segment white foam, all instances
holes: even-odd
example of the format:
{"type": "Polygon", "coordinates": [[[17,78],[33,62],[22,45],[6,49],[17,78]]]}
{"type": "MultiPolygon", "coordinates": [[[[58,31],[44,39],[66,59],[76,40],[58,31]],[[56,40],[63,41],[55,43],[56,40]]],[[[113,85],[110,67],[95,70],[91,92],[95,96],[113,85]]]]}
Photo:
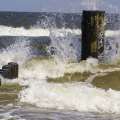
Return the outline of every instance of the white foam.
{"type": "Polygon", "coordinates": [[[67,66],[63,65],[65,66],[65,71],[63,72],[69,73],[73,73],[78,72],[82,73],[87,72],[96,73],[100,71],[101,70],[97,67],[98,65],[98,60],[93,58],[89,58],[85,61],[83,61],[79,63],[70,63],[65,65],[67,66]]]}
{"type": "Polygon", "coordinates": [[[75,35],[81,35],[81,29],[71,29],[67,28],[69,29],[64,28],[58,29],[53,28],[50,30],[50,34],[54,34],[54,37],[66,37],[64,36],[68,35],[66,36],[71,35],[77,36],[75,35]]]}
{"type": "MultiPolygon", "coordinates": [[[[98,63],[98,60],[91,58],[85,61],[83,61],[79,63],[71,63],[59,62],[48,60],[33,60],[31,64],[27,66],[22,63],[25,63],[27,59],[28,61],[30,49],[26,46],[26,42],[22,40],[21,40],[4,50],[0,52],[0,65],[2,65],[12,61],[17,62],[24,65],[20,65],[20,73],[19,77],[18,82],[23,85],[27,85],[28,87],[21,91],[19,97],[21,102],[25,102],[33,104],[40,107],[50,108],[65,109],[69,109],[89,112],[87,111],[94,112],[105,112],[120,113],[120,92],[118,91],[110,90],[106,91],[102,89],[99,89],[94,87],[90,84],[85,82],[86,83],[72,83],[60,84],[48,83],[46,80],[47,77],[59,77],[64,75],[64,73],[82,72],[90,72],[96,74],[100,72],[107,72],[102,70],[97,67],[98,63]]],[[[17,32],[16,27],[15,29],[11,28],[14,32],[10,35],[18,35],[17,32]]],[[[61,36],[65,35],[59,31],[55,37],[61,36]]],[[[35,35],[37,34],[32,31],[31,32],[31,36],[35,35]]],[[[28,31],[30,32],[30,28],[28,31]]],[[[70,34],[71,35],[71,32],[69,32],[70,34]]],[[[74,32],[72,34],[74,34],[75,30],[74,32]]],[[[78,34],[78,32],[75,33],[78,34]]],[[[69,36],[68,33],[67,36],[69,36]]],[[[7,29],[9,28],[8,26],[7,29]]]]}
{"type": "Polygon", "coordinates": [[[47,30],[39,28],[38,29],[36,28],[26,29],[22,27],[15,27],[17,28],[6,26],[0,25],[0,36],[49,36],[49,30],[45,29],[47,30]]]}
{"type": "MultiPolygon", "coordinates": [[[[46,76],[53,77],[57,77],[61,76],[66,72],[74,72],[79,70],[79,72],[87,71],[88,71],[92,72],[94,68],[94,73],[100,72],[98,68],[97,67],[97,60],[91,58],[79,64],[72,63],[74,67],[63,68],[66,67],[66,65],[62,64],[57,66],[57,64],[49,62],[50,61],[37,61],[37,67],[35,63],[30,66],[30,68],[26,68],[21,71],[20,80],[21,84],[25,84],[29,87],[27,88],[22,91],[21,92],[19,97],[21,102],[27,102],[31,104],[33,104],[39,107],[48,108],[67,109],[73,110],[84,111],[89,112],[87,111],[94,112],[106,112],[119,113],[120,111],[120,92],[112,90],[105,91],[105,90],[93,87],[91,84],[87,83],[66,83],[62,84],[48,83],[46,80],[46,76]],[[75,69],[72,71],[70,70],[75,69]]],[[[71,64],[68,64],[67,66],[71,66],[71,64]]]]}
{"type": "MultiPolygon", "coordinates": [[[[98,62],[96,59],[90,58],[86,61],[84,61],[80,63],[67,64],[61,63],[59,64],[53,61],[49,60],[33,60],[33,61],[28,67],[22,66],[20,66],[20,73],[18,81],[20,84],[29,86],[20,92],[20,100],[21,102],[25,102],[33,104],[39,107],[50,108],[64,109],[68,109],[82,111],[103,112],[114,112],[119,113],[120,111],[120,92],[115,91],[111,90],[106,91],[101,89],[96,88],[91,85],[87,83],[75,83],[71,84],[65,83],[67,84],[61,84],[47,83],[46,78],[47,76],[52,77],[57,77],[61,76],[66,72],[76,72],[74,71],[80,72],[91,71],[89,72],[95,73],[100,72],[98,68],[97,69],[98,62]]],[[[3,58],[10,59],[11,59],[11,54],[9,54],[9,50],[10,51],[14,53],[16,47],[13,47],[14,51],[11,50],[12,48],[7,51],[9,57],[4,57],[8,55],[6,54],[2,54],[3,58]]],[[[27,51],[22,51],[23,53],[27,51]]],[[[16,45],[13,46],[17,46],[17,43],[16,45]]],[[[12,54],[15,55],[17,54],[12,54]]]]}
{"type": "Polygon", "coordinates": [[[16,63],[21,64],[25,62],[30,56],[30,47],[27,45],[29,45],[29,41],[18,39],[20,40],[15,40],[17,41],[13,44],[12,44],[5,49],[1,49],[0,52],[0,66],[7,64],[9,62],[18,62],[16,63]]]}
{"type": "MultiPolygon", "coordinates": [[[[34,27],[34,26],[28,29],[26,29],[23,27],[16,27],[15,29],[15,27],[0,25],[0,36],[49,36],[51,31],[49,30],[51,29],[45,29],[38,27],[34,27]]],[[[81,29],[71,29],[67,28],[69,29],[62,28],[60,29],[56,28],[52,28],[56,33],[55,35],[60,37],[64,37],[65,34],[63,34],[63,31],[67,33],[67,32],[70,33],[74,34],[75,35],[81,35],[82,31],[81,33],[81,29]]],[[[107,30],[105,33],[106,38],[107,37],[120,36],[120,30],[113,30],[115,31],[111,30],[107,30]]]]}
{"type": "MultiPolygon", "coordinates": [[[[37,27],[38,28],[34,27],[29,28],[31,29],[26,29],[22,27],[17,27],[15,28],[13,27],[0,25],[0,36],[34,36],[32,37],[36,36],[34,37],[41,36],[49,36],[50,32],[50,30],[49,29],[45,29],[37,27]]],[[[59,32],[59,36],[60,35],[60,31],[67,31],[71,33],[74,33],[79,34],[80,32],[80,30],[78,29],[70,30],[72,29],[66,29],[62,28],[64,29],[59,29],[55,28],[55,30],[59,32]]]]}
{"type": "Polygon", "coordinates": [[[101,112],[113,112],[119,113],[120,111],[120,92],[115,91],[111,90],[106,91],[101,89],[95,88],[90,85],[85,84],[81,83],[67,84],[49,84],[46,82],[41,82],[45,79],[29,79],[29,88],[26,89],[22,91],[20,95],[21,101],[22,102],[27,102],[35,105],[39,107],[48,108],[67,109],[82,111],[101,112]]]}
{"type": "Polygon", "coordinates": [[[120,36],[120,30],[113,30],[115,31],[111,30],[107,30],[105,33],[105,36],[108,37],[116,37],[120,36]]]}

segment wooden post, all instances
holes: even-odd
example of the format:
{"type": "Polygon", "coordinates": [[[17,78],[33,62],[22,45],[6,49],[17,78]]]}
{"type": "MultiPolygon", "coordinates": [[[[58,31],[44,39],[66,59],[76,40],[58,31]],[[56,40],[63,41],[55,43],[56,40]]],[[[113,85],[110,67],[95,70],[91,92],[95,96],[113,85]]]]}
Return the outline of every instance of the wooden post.
{"type": "Polygon", "coordinates": [[[2,75],[4,78],[9,78],[7,79],[11,78],[11,70],[10,66],[6,65],[5,65],[3,66],[2,67],[3,72],[2,75]]]}
{"type": "Polygon", "coordinates": [[[11,74],[12,78],[11,76],[12,80],[14,78],[18,78],[18,64],[13,62],[11,62],[7,64],[11,67],[11,74]]]}
{"type": "Polygon", "coordinates": [[[103,54],[104,48],[104,28],[105,12],[103,11],[83,11],[82,22],[82,54],[81,58],[82,60],[86,60],[87,58],[91,56],[91,57],[95,57],[96,58],[101,59],[102,56],[103,58],[104,52],[103,54]]]}
{"type": "Polygon", "coordinates": [[[18,64],[13,62],[9,62],[11,63],[8,63],[8,65],[4,65],[2,68],[1,70],[0,68],[0,73],[4,78],[13,79],[18,78],[18,64]]]}

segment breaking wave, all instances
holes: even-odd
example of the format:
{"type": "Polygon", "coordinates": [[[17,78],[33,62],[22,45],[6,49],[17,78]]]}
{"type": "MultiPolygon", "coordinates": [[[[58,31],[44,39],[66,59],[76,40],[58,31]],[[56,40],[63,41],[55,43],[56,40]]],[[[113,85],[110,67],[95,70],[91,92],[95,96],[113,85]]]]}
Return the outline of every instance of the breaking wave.
{"type": "MultiPolygon", "coordinates": [[[[42,30],[33,28],[26,30],[23,28],[14,28],[10,27],[0,26],[0,36],[4,35],[25,36],[44,36],[49,35],[52,40],[51,46],[58,48],[57,60],[55,55],[53,58],[41,59],[38,55],[35,59],[31,54],[31,49],[29,46],[29,41],[24,39],[20,40],[16,40],[16,42],[4,49],[0,49],[0,65],[2,65],[12,61],[20,63],[20,71],[18,81],[21,85],[28,86],[22,90],[19,95],[20,102],[23,102],[32,104],[42,108],[47,108],[66,109],[82,111],[99,112],[105,112],[120,113],[120,91],[116,91],[111,89],[107,90],[101,89],[102,88],[97,88],[90,83],[88,79],[93,79],[94,75],[99,75],[99,73],[103,74],[110,71],[114,71],[119,70],[119,66],[114,69],[113,68],[109,68],[106,70],[99,68],[99,64],[97,59],[92,58],[88,58],[86,61],[82,61],[77,63],[70,63],[65,61],[69,58],[76,58],[81,56],[77,53],[78,49],[74,49],[75,47],[79,48],[79,52],[80,54],[80,42],[78,46],[78,36],[82,32],[79,30],[62,29],[60,30],[42,30]],[[76,72],[82,73],[87,72],[91,73],[90,77],[84,82],[61,83],[50,83],[47,81],[48,77],[56,78],[62,76],[66,73],[74,73],[76,72]],[[61,61],[59,58],[61,57],[66,59],[61,61]],[[73,42],[74,39],[77,42],[73,42]],[[77,39],[75,38],[77,34],[77,39]],[[72,47],[71,46],[72,42],[73,43],[72,47]]],[[[115,43],[119,43],[116,33],[119,37],[119,31],[106,31],[106,37],[114,37],[115,43]]],[[[107,56],[113,57],[109,52],[109,48],[108,50],[106,46],[106,50],[108,51],[107,56]]],[[[114,48],[112,43],[113,39],[110,39],[111,46],[114,48]]],[[[116,55],[116,52],[111,53],[116,55]]],[[[119,52],[117,55],[119,59],[119,52]]],[[[117,49],[119,50],[119,46],[117,49]]]]}
{"type": "MultiPolygon", "coordinates": [[[[25,29],[24,27],[17,27],[15,28],[13,27],[0,25],[0,36],[37,36],[35,37],[40,36],[49,36],[51,32],[51,29],[42,29],[44,28],[34,27],[34,26],[29,29],[25,29]]],[[[64,37],[65,33],[64,35],[63,32],[69,33],[73,33],[75,35],[81,35],[81,30],[79,29],[71,29],[67,28],[69,29],[62,28],[60,29],[56,28],[52,28],[52,30],[56,31],[55,32],[55,35],[60,37],[64,37]]],[[[120,30],[108,30],[105,32],[105,36],[108,37],[113,37],[117,36],[116,37],[120,36],[120,30]]]]}

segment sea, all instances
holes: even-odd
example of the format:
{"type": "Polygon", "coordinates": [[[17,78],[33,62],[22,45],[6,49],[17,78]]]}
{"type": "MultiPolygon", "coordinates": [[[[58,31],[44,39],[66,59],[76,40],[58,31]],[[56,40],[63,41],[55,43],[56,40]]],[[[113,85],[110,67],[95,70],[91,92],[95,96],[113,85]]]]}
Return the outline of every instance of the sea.
{"type": "MultiPolygon", "coordinates": [[[[17,62],[19,65],[19,77],[13,80],[9,80],[1,77],[3,83],[17,83],[24,87],[18,94],[17,102],[12,102],[8,104],[0,104],[0,120],[120,120],[120,63],[120,40],[119,42],[120,34],[120,14],[106,13],[105,22],[105,29],[104,56],[103,61],[105,62],[100,63],[98,59],[91,57],[84,61],[81,61],[81,28],[82,12],[78,13],[68,13],[46,12],[6,12],[2,11],[4,12],[0,12],[0,67],[1,67],[9,62],[17,62]],[[83,76],[85,72],[91,74],[87,77],[84,82],[80,81],[77,81],[78,77],[72,78],[72,81],[59,82],[49,82],[48,79],[50,78],[55,79],[60,78],[67,74],[79,73],[83,76]],[[97,84],[92,83],[95,79],[99,80],[97,84]]],[[[66,79],[64,76],[63,81],[66,79]]]]}

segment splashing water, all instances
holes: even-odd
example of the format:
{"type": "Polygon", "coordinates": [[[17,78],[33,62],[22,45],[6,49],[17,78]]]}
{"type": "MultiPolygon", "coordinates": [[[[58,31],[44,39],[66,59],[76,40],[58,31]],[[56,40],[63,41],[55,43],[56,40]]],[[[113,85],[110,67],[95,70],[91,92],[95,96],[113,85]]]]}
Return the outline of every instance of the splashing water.
{"type": "MultiPolygon", "coordinates": [[[[13,44],[6,49],[2,49],[0,54],[1,58],[0,63],[2,65],[7,63],[8,62],[13,61],[23,65],[20,66],[20,74],[18,80],[18,82],[22,85],[27,85],[28,87],[22,90],[19,95],[20,102],[24,102],[32,104],[38,106],[38,107],[49,108],[65,109],[82,111],[103,112],[113,112],[120,113],[120,93],[119,91],[109,90],[105,90],[94,87],[94,86],[87,82],[83,83],[82,82],[76,83],[77,82],[71,83],[58,84],[52,83],[48,83],[46,78],[50,77],[54,78],[63,76],[66,73],[70,73],[81,72],[79,73],[89,72],[93,74],[102,73],[107,72],[98,68],[98,60],[91,58],[85,61],[83,61],[79,63],[69,63],[69,61],[71,62],[79,60],[80,56],[81,47],[81,41],[78,39],[81,33],[81,30],[69,30],[64,29],[58,30],[52,28],[48,30],[50,34],[49,34],[51,39],[51,43],[50,47],[57,48],[55,49],[56,54],[52,56],[54,57],[53,61],[52,59],[42,60],[38,58],[31,58],[31,50],[29,46],[29,41],[25,40],[26,39],[18,40],[13,44]],[[105,103],[104,105],[101,103],[105,103]],[[57,63],[56,61],[57,58],[57,63]]],[[[112,47],[112,51],[117,48],[115,44],[120,42],[118,41],[119,31],[115,32],[116,31],[107,31],[106,33],[106,37],[113,37],[112,40],[110,38],[110,44],[112,47]],[[115,40],[116,33],[118,33],[116,38],[115,40]]],[[[107,39],[106,41],[106,55],[109,59],[112,55],[112,58],[116,58],[116,53],[114,52],[109,52],[108,46],[107,43],[107,39]]],[[[118,59],[120,54],[118,51],[117,55],[118,59]]],[[[30,34],[35,34],[35,32],[31,30],[33,32],[30,34]]],[[[89,80],[90,79],[95,76],[90,76],[89,80]]],[[[30,31],[28,30],[24,33],[28,32],[30,31]]],[[[111,69],[107,70],[111,71],[111,69]]],[[[118,48],[119,50],[119,45],[118,48]]]]}
{"type": "Polygon", "coordinates": [[[106,11],[108,13],[119,13],[119,9],[120,10],[118,6],[113,4],[110,4],[112,3],[106,0],[82,0],[81,5],[82,6],[84,10],[99,10],[106,11]]]}
{"type": "MultiPolygon", "coordinates": [[[[111,90],[106,91],[102,89],[96,88],[89,83],[80,83],[82,82],[76,83],[66,83],[62,84],[48,83],[47,81],[47,77],[52,77],[54,78],[62,76],[67,72],[67,73],[78,72],[82,73],[87,71],[95,74],[95,73],[99,72],[104,71],[98,68],[98,62],[96,59],[90,58],[86,61],[78,63],[70,63],[67,61],[71,61],[78,60],[78,57],[80,57],[80,48],[81,44],[79,39],[78,41],[78,35],[80,35],[82,31],[78,31],[77,33],[73,30],[69,31],[65,31],[65,29],[59,30],[54,29],[50,29],[50,33],[51,43],[50,48],[53,47],[56,53],[56,54],[52,56],[54,57],[55,61],[49,60],[50,59],[46,60],[33,59],[30,63],[29,67],[22,68],[20,78],[21,84],[28,85],[29,87],[20,92],[19,96],[21,102],[28,102],[39,107],[48,108],[66,109],[82,111],[106,112],[119,113],[120,111],[120,101],[119,103],[120,96],[120,92],[109,89],[111,90]],[[77,35],[77,39],[73,39],[76,37],[77,35]],[[57,58],[57,62],[55,62],[56,60],[57,58]],[[105,103],[104,105],[101,103],[105,103]]],[[[111,54],[116,54],[113,52],[106,52],[107,56],[109,56],[108,59],[110,58],[111,54]]],[[[111,35],[111,31],[107,31],[106,33],[106,37],[108,37],[111,35]]],[[[115,45],[118,39],[116,38],[115,42],[115,45]]],[[[106,51],[110,51],[107,48],[106,46],[106,51]]],[[[112,37],[115,37],[113,33],[112,37]]],[[[110,39],[110,40],[112,44],[112,40],[110,39]]],[[[108,70],[111,71],[111,69],[108,70]]],[[[115,57],[117,56],[112,56],[115,57]]]]}
{"type": "Polygon", "coordinates": [[[16,62],[19,64],[23,64],[26,60],[30,58],[29,54],[30,56],[30,50],[31,50],[29,46],[29,41],[25,40],[25,38],[23,38],[24,40],[19,39],[14,42],[16,43],[12,44],[11,45],[4,49],[4,48],[0,50],[0,56],[1,60],[0,58],[0,64],[1,66],[7,64],[9,62],[13,62],[11,61],[16,62]]]}
{"type": "Polygon", "coordinates": [[[120,44],[119,40],[120,34],[119,29],[117,32],[113,31],[109,31],[105,33],[107,34],[104,35],[106,35],[105,39],[104,48],[105,48],[104,53],[104,59],[105,63],[110,63],[108,64],[112,63],[116,63],[120,61],[120,46],[119,48],[120,44]]]}
{"type": "Polygon", "coordinates": [[[90,10],[98,10],[99,9],[98,5],[101,4],[99,3],[103,1],[101,0],[84,0],[83,2],[82,0],[82,5],[83,5],[85,9],[90,10]]]}
{"type": "Polygon", "coordinates": [[[51,43],[50,48],[54,49],[53,50],[52,52],[55,52],[52,54],[55,54],[54,57],[57,61],[58,60],[64,62],[71,62],[75,61],[73,62],[80,60],[81,52],[80,34],[81,32],[80,30],[76,31],[72,30],[67,31],[64,29],[57,31],[53,29],[50,32],[51,43]]]}
{"type": "Polygon", "coordinates": [[[65,72],[69,72],[72,73],[80,71],[81,73],[87,71],[94,73],[98,72],[98,73],[102,71],[98,68],[97,69],[98,61],[93,59],[88,59],[88,60],[82,63],[72,64],[57,64],[49,60],[44,61],[38,60],[36,60],[32,61],[32,66],[31,64],[29,68],[22,70],[20,81],[21,81],[21,84],[28,85],[29,87],[22,91],[21,90],[20,97],[20,101],[23,102],[28,102],[39,107],[46,108],[52,108],[72,110],[84,111],[105,112],[114,112],[119,113],[120,111],[119,101],[120,97],[120,93],[119,91],[109,90],[107,91],[102,89],[96,88],[89,83],[80,83],[82,82],[76,83],[66,83],[62,84],[48,83],[46,78],[48,77],[46,76],[53,77],[58,77],[64,75],[65,72]],[[104,105],[101,103],[105,103],[104,105]]]}

